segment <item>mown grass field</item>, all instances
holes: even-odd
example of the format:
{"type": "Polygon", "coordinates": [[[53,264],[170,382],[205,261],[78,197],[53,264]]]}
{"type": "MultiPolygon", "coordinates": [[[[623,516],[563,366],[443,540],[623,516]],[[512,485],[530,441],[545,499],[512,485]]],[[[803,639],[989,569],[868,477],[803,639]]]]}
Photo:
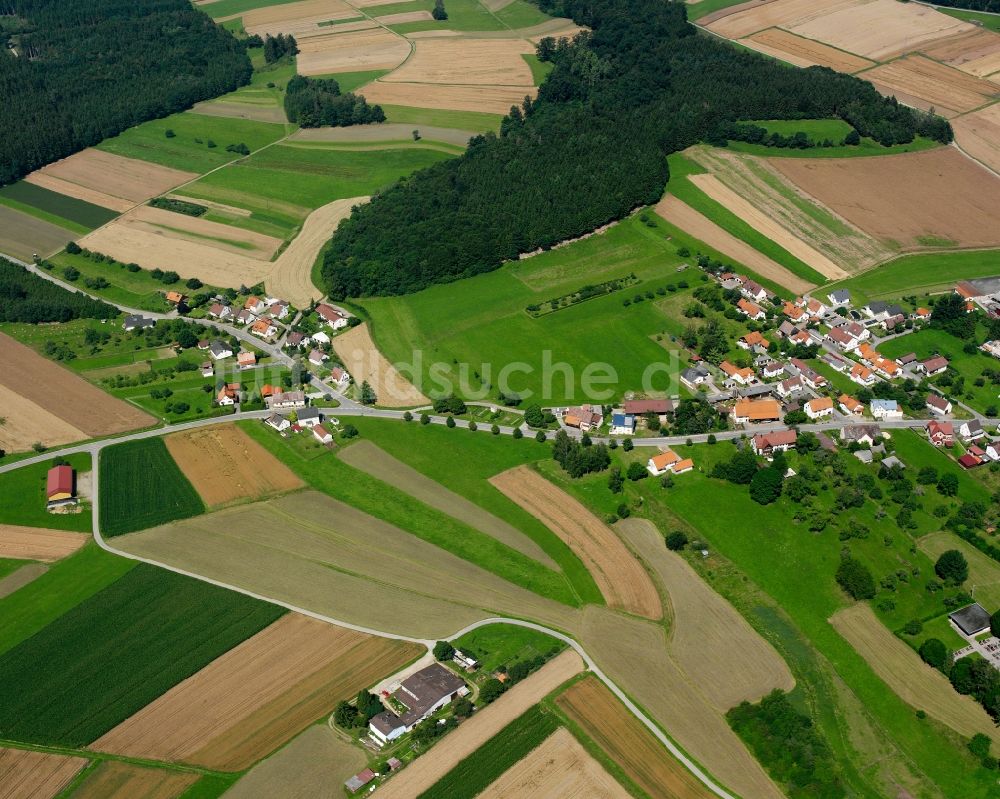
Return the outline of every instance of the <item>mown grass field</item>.
{"type": "Polygon", "coordinates": [[[88,231],[100,226],[113,219],[119,214],[108,209],[74,198],[61,194],[25,181],[20,181],[0,188],[0,203],[7,204],[17,209],[66,226],[76,226],[88,231]]]}
{"type": "MultiPolygon", "coordinates": [[[[585,396],[581,386],[583,372],[592,364],[607,364],[607,371],[591,367],[590,375],[613,375],[610,381],[594,383],[594,388],[606,392],[606,402],[625,391],[642,389],[643,373],[651,364],[670,363],[674,347],[669,336],[680,334],[688,320],[663,310],[665,303],[677,302],[693,288],[701,284],[702,272],[694,266],[678,272],[678,267],[693,260],[676,255],[678,240],[669,241],[668,226],[657,221],[655,228],[646,226],[637,218],[630,218],[601,234],[476,277],[433,287],[405,297],[370,298],[360,301],[371,315],[375,342],[391,362],[415,363],[415,352],[422,358],[420,371],[424,393],[450,390],[440,381],[431,378],[430,367],[435,363],[457,393],[469,399],[495,400],[499,388],[520,393],[526,402],[556,403],[585,396]],[[533,319],[524,308],[608,279],[626,277],[633,272],[640,281],[637,285],[533,319]],[[507,387],[499,385],[500,371],[512,363],[525,366],[507,373],[507,387]],[[567,367],[543,378],[545,364],[566,363],[567,367]],[[658,295],[656,290],[672,285],[676,291],[658,295]],[[464,378],[455,364],[469,364],[464,378]],[[638,293],[643,302],[631,302],[638,293]]],[[[660,371],[649,378],[652,390],[679,392],[671,374],[660,371]]]]}
{"type": "Polygon", "coordinates": [[[990,30],[1000,32],[1000,15],[988,13],[982,13],[962,9],[954,8],[937,7],[938,11],[948,15],[971,23],[980,25],[990,30]]]}
{"type": "Polygon", "coordinates": [[[700,2],[687,6],[687,13],[688,19],[693,22],[713,12],[739,4],[745,0],[701,0],[700,2]]]}
{"type": "Polygon", "coordinates": [[[509,768],[518,762],[556,730],[559,726],[558,720],[539,706],[535,705],[486,742],[457,765],[429,789],[419,794],[418,799],[472,799],[484,790],[509,768]]]}
{"type": "Polygon", "coordinates": [[[122,156],[135,158],[185,171],[204,173],[240,158],[239,154],[226,151],[226,146],[244,143],[252,152],[285,136],[284,125],[233,118],[223,118],[183,112],[160,119],[152,120],[127,130],[118,136],[102,141],[97,148],[122,156]],[[176,134],[171,139],[165,134],[170,129],[176,134]],[[214,142],[216,146],[210,147],[209,142],[214,142]]]}
{"type": "Polygon", "coordinates": [[[141,563],[111,585],[70,610],[0,658],[0,671],[5,675],[0,687],[0,729],[5,737],[28,742],[80,747],[90,742],[217,657],[283,615],[284,609],[141,563]]]}
{"type": "MultiPolygon", "coordinates": [[[[524,0],[515,0],[494,13],[477,0],[450,0],[446,6],[448,19],[444,21],[426,20],[388,25],[391,30],[403,34],[419,31],[443,29],[462,31],[499,31],[529,27],[543,23],[551,18],[536,6],[524,0]]],[[[423,10],[430,12],[434,6],[433,0],[410,0],[403,2],[376,6],[365,9],[370,16],[380,17],[392,14],[423,10]]]]}
{"type": "Polygon", "coordinates": [[[254,9],[296,2],[296,0],[217,0],[217,2],[206,4],[202,10],[212,18],[217,19],[243,13],[254,9]]]}
{"type": "MultiPolygon", "coordinates": [[[[85,532],[91,532],[91,514],[89,502],[78,514],[49,514],[46,509],[46,474],[53,464],[51,460],[40,463],[26,466],[0,475],[0,496],[3,500],[0,504],[0,524],[7,524],[85,532]]],[[[81,453],[64,458],[76,471],[78,476],[91,470],[91,456],[87,453],[81,453]]]]}
{"type": "Polygon", "coordinates": [[[532,629],[508,624],[493,624],[476,629],[450,642],[465,653],[474,655],[480,663],[479,672],[491,673],[500,667],[539,656],[545,656],[554,651],[558,652],[565,648],[565,644],[550,636],[532,629]]]}
{"type": "Polygon", "coordinates": [[[102,450],[99,462],[100,476],[100,522],[102,533],[110,537],[203,513],[205,509],[197,493],[172,459],[161,438],[155,437],[113,445],[102,450]]]}
{"type": "MultiPolygon", "coordinates": [[[[388,122],[451,128],[473,131],[498,131],[503,117],[501,115],[484,112],[444,110],[391,105],[382,105],[388,122]]],[[[360,91],[363,95],[363,86],[360,91]]]]}
{"type": "Polygon", "coordinates": [[[921,295],[938,293],[951,290],[956,282],[962,280],[1000,275],[1000,250],[976,250],[969,251],[930,253],[904,256],[849,279],[831,284],[816,292],[818,296],[840,288],[850,289],[852,296],[852,302],[859,306],[872,299],[888,299],[912,294],[921,295]]]}

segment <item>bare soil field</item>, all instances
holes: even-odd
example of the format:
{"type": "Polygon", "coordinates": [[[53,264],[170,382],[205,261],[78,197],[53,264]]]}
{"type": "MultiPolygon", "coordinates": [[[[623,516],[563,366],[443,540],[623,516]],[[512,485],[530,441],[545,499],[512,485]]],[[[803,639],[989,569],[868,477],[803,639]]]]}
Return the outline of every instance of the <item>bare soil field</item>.
{"type": "Polygon", "coordinates": [[[589,676],[575,684],[557,697],[556,704],[574,722],[652,799],[708,799],[715,796],[679,762],[670,753],[635,716],[626,709],[602,682],[595,677],[589,676]]]}
{"type": "MultiPolygon", "coordinates": [[[[741,217],[736,207],[746,209],[746,204],[779,225],[788,234],[801,240],[849,273],[861,271],[883,262],[897,253],[879,242],[800,191],[764,159],[719,148],[696,146],[684,152],[703,167],[738,198],[743,201],[729,209],[741,217]]],[[[811,264],[821,272],[819,265],[811,264]]]]}
{"type": "Polygon", "coordinates": [[[24,565],[15,571],[0,579],[0,598],[5,597],[19,590],[48,571],[48,566],[42,563],[29,563],[24,565]]]}
{"type": "Polygon", "coordinates": [[[140,203],[196,178],[196,174],[117,155],[92,148],[80,152],[42,168],[36,174],[50,176],[135,203],[140,203]]]}
{"type": "Polygon", "coordinates": [[[271,236],[159,208],[144,205],[136,208],[111,223],[111,226],[122,225],[155,234],[200,244],[216,249],[265,261],[269,261],[281,245],[283,240],[271,236]]]}
{"type": "Polygon", "coordinates": [[[439,510],[492,537],[555,570],[560,568],[537,544],[513,526],[394,457],[370,441],[360,441],[340,450],[338,457],[350,465],[400,489],[428,505],[439,510]]]}
{"type": "Polygon", "coordinates": [[[395,68],[410,55],[410,44],[406,39],[380,27],[374,29],[340,33],[326,33],[300,38],[299,43],[300,52],[297,57],[298,73],[307,75],[395,68]]]}
{"type": "Polygon", "coordinates": [[[244,28],[249,35],[272,36],[282,33],[291,34],[297,38],[314,31],[321,31],[317,23],[358,16],[357,10],[341,0],[303,0],[296,2],[259,8],[241,13],[244,28]]]}
{"type": "Polygon", "coordinates": [[[497,86],[406,83],[394,83],[379,80],[365,86],[362,91],[368,102],[445,110],[478,111],[501,114],[508,114],[512,105],[520,105],[526,96],[534,97],[538,91],[533,86],[497,86]]]}
{"type": "Polygon", "coordinates": [[[182,471],[195,488],[207,506],[216,507],[247,499],[256,499],[301,488],[304,484],[298,476],[234,424],[227,424],[192,430],[167,436],[164,441],[170,453],[182,471]]]}
{"type": "Polygon", "coordinates": [[[945,239],[964,247],[988,247],[1000,244],[1000,226],[989,224],[1000,204],[1000,180],[970,161],[954,148],[940,148],[932,150],[898,155],[839,159],[770,159],[770,163],[798,187],[869,234],[886,242],[895,242],[904,250],[920,249],[923,237],[945,239]]]}
{"type": "Polygon", "coordinates": [[[1000,173],[1000,104],[994,104],[982,110],[962,116],[952,121],[956,142],[962,149],[994,171],[1000,173]]]}
{"type": "Polygon", "coordinates": [[[800,67],[825,66],[841,72],[852,73],[874,66],[874,62],[812,40],[801,37],[778,28],[771,28],[741,39],[740,43],[766,54],[771,55],[800,67]]]}
{"type": "Polygon", "coordinates": [[[626,519],[615,525],[625,540],[655,574],[668,594],[673,612],[673,621],[669,633],[669,651],[680,667],[691,675],[696,675],[712,687],[707,695],[722,713],[743,701],[755,702],[775,689],[791,691],[795,682],[786,664],[774,648],[756,632],[738,612],[706,583],[680,556],[666,549],[662,536],[650,521],[642,519],[626,519]],[[734,668],[734,657],[739,659],[739,668],[734,668]]]}
{"type": "Polygon", "coordinates": [[[787,27],[800,21],[820,17],[842,8],[851,9],[865,2],[865,0],[836,0],[819,4],[812,0],[773,0],[773,2],[762,3],[753,0],[706,16],[698,22],[721,36],[733,39],[739,39],[759,31],[773,27],[787,27]]]}
{"type": "Polygon", "coordinates": [[[490,478],[490,483],[553,531],[583,562],[593,577],[609,607],[620,609],[651,619],[662,619],[663,610],[658,593],[646,572],[613,531],[581,503],[528,467],[520,466],[490,478]]]}
{"type": "Polygon", "coordinates": [[[0,385],[0,405],[5,421],[0,427],[0,448],[8,452],[19,452],[29,450],[35,442],[40,442],[49,447],[81,440],[88,438],[87,434],[4,385],[0,385]]]}
{"type": "Polygon", "coordinates": [[[86,759],[26,750],[0,748],[0,799],[51,799],[61,792],[81,769],[89,763],[86,759]]]}
{"type": "Polygon", "coordinates": [[[713,174],[698,174],[689,176],[689,180],[697,186],[706,194],[759,232],[766,236],[793,255],[831,280],[846,278],[849,274],[828,257],[806,242],[789,231],[754,204],[721,182],[713,174]]]}
{"type": "Polygon", "coordinates": [[[723,715],[709,699],[715,686],[703,679],[700,673],[688,674],[669,656],[666,635],[662,625],[627,616],[594,606],[588,606],[574,630],[580,642],[602,670],[635,701],[689,754],[736,795],[761,799],[781,799],[783,794],[729,726],[723,715]]]}
{"type": "Polygon", "coordinates": [[[511,689],[498,700],[476,713],[457,730],[446,736],[424,755],[413,762],[379,789],[380,799],[411,799],[429,788],[462,760],[540,700],[584,669],[583,661],[574,651],[568,649],[511,689]]]}
{"type": "Polygon", "coordinates": [[[75,552],[87,542],[88,538],[86,534],[64,531],[4,524],[0,524],[0,558],[35,560],[50,563],[61,559],[75,552]]]}
{"type": "Polygon", "coordinates": [[[342,220],[349,216],[353,207],[367,202],[369,197],[363,196],[334,201],[311,212],[303,224],[298,234],[274,262],[272,269],[266,280],[266,286],[269,291],[288,300],[298,307],[306,307],[312,300],[322,298],[322,291],[312,284],[311,273],[313,265],[321,249],[330,238],[342,220]]]}
{"type": "Polygon", "coordinates": [[[34,254],[46,257],[59,251],[66,243],[79,235],[79,233],[0,204],[0,250],[22,260],[30,262],[34,254]]]}
{"type": "Polygon", "coordinates": [[[969,74],[979,77],[985,77],[1000,70],[1000,34],[990,30],[981,28],[970,32],[965,32],[939,40],[922,50],[923,54],[938,61],[944,62],[969,74]]]}
{"type": "Polygon", "coordinates": [[[174,799],[182,794],[197,781],[200,776],[196,773],[172,772],[132,765],[115,761],[105,761],[86,777],[73,794],[74,799],[174,799]]]}
{"type": "MultiPolygon", "coordinates": [[[[142,264],[143,268],[175,271],[183,278],[197,277],[204,282],[220,286],[252,285],[264,280],[272,270],[272,263],[235,252],[228,252],[209,245],[213,242],[188,240],[170,236],[163,230],[154,231],[144,230],[134,225],[116,220],[78,240],[80,246],[101,252],[126,263],[133,262],[142,264]]],[[[231,228],[234,236],[243,234],[243,229],[231,228]]]]}
{"type": "Polygon", "coordinates": [[[567,729],[560,728],[524,758],[505,772],[483,792],[478,795],[478,799],[575,799],[579,797],[598,799],[627,799],[630,795],[581,745],[567,729]]]}
{"type": "Polygon", "coordinates": [[[191,763],[218,770],[238,771],[248,767],[280,746],[316,719],[332,711],[338,701],[350,698],[383,676],[394,672],[424,651],[416,645],[366,635],[297,614],[290,613],[197,672],[91,744],[92,749],[136,757],[191,763]]]}
{"type": "Polygon", "coordinates": [[[155,419],[132,405],[110,396],[83,379],[6,335],[0,332],[0,356],[5,366],[0,375],[0,385],[18,393],[82,431],[90,438],[151,426],[155,419]]]}
{"type": "Polygon", "coordinates": [[[413,55],[395,71],[382,78],[379,82],[396,83],[471,84],[489,86],[521,86],[529,90],[534,84],[531,69],[521,55],[534,53],[534,47],[523,39],[489,40],[474,40],[448,38],[416,41],[413,55]]]}
{"type": "Polygon", "coordinates": [[[280,600],[364,626],[419,637],[440,638],[469,623],[498,613],[530,618],[565,629],[574,617],[573,609],[542,597],[503,579],[405,531],[320,493],[306,492],[254,504],[240,506],[116,539],[119,546],[130,552],[188,568],[280,600]]]}
{"type": "Polygon", "coordinates": [[[355,327],[333,339],[333,348],[349,373],[359,385],[367,379],[375,391],[378,399],[378,405],[386,407],[408,407],[428,404],[429,400],[400,373],[379,351],[372,340],[367,322],[355,327]]]}
{"type": "Polygon", "coordinates": [[[830,619],[830,623],[866,661],[876,675],[903,700],[916,709],[922,709],[930,716],[967,738],[977,733],[987,734],[995,743],[1000,743],[1000,733],[982,707],[970,696],[957,694],[945,676],[922,661],[919,655],[884,626],[867,604],[859,603],[834,614],[830,619]]]}
{"type": "MultiPolygon", "coordinates": [[[[348,142],[412,141],[412,132],[414,128],[413,124],[391,123],[380,123],[342,127],[332,127],[301,129],[291,136],[289,141],[348,142]]],[[[420,126],[418,129],[422,139],[426,141],[437,141],[466,147],[470,138],[478,134],[472,131],[465,131],[457,129],[431,126],[420,126]]],[[[366,198],[355,198],[356,203],[366,198]]]]}
{"type": "Polygon", "coordinates": [[[323,724],[312,726],[275,754],[254,767],[226,792],[226,799],[259,799],[263,797],[280,797],[284,799],[335,799],[344,781],[364,768],[367,762],[362,750],[323,724]]]}
{"type": "Polygon", "coordinates": [[[432,20],[433,16],[430,12],[421,10],[421,11],[404,12],[382,16],[378,16],[374,18],[377,22],[383,25],[389,25],[420,21],[432,20]]]}
{"type": "Polygon", "coordinates": [[[994,99],[1000,89],[994,84],[920,55],[909,55],[903,58],[876,67],[863,73],[864,78],[873,82],[882,94],[900,93],[899,97],[916,97],[923,101],[923,107],[952,111],[953,115],[967,112],[977,108],[994,99]]]}
{"type": "Polygon", "coordinates": [[[121,198],[59,178],[41,171],[36,171],[25,177],[26,181],[55,192],[119,212],[127,211],[135,205],[133,201],[121,198]]]}
{"type": "Polygon", "coordinates": [[[728,232],[682,201],[667,193],[653,208],[658,215],[737,262],[751,269],[763,277],[772,280],[799,295],[807,291],[815,285],[795,275],[787,269],[728,232]]]}
{"type": "Polygon", "coordinates": [[[195,104],[190,112],[210,116],[236,118],[273,123],[284,123],[288,121],[283,108],[276,106],[268,106],[226,101],[208,101],[195,104]]]}

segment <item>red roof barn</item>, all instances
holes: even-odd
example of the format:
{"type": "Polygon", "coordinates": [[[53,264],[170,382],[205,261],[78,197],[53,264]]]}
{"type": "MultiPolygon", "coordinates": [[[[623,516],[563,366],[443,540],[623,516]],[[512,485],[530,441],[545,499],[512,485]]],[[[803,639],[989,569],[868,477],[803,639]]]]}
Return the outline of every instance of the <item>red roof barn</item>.
{"type": "Polygon", "coordinates": [[[46,494],[48,501],[54,501],[72,498],[74,494],[74,473],[72,467],[64,464],[50,468],[47,474],[46,494]]]}

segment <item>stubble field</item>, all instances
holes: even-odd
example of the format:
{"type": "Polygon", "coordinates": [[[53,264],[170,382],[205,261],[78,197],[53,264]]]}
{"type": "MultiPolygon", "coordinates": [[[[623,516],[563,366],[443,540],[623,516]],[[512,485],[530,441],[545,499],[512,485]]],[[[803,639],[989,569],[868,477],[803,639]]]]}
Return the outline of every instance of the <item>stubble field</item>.
{"type": "Polygon", "coordinates": [[[57,561],[74,553],[87,542],[88,536],[81,533],[4,524],[0,524],[0,558],[4,558],[42,561],[48,563],[57,561]]]}
{"type": "Polygon", "coordinates": [[[869,60],[794,34],[779,28],[769,28],[742,39],[741,43],[766,54],[771,55],[800,67],[821,66],[847,73],[854,73],[872,66],[876,63],[869,60]]]}
{"type": "Polygon", "coordinates": [[[5,421],[0,427],[0,449],[11,453],[29,450],[35,442],[39,442],[49,447],[81,440],[87,438],[87,434],[9,387],[0,384],[0,403],[5,421]]]}
{"type": "MultiPolygon", "coordinates": [[[[375,28],[341,33],[333,32],[321,33],[299,39],[300,52],[297,59],[299,73],[307,76],[370,70],[393,69],[403,62],[410,53],[410,44],[406,39],[383,28],[375,28]]],[[[364,96],[368,97],[368,91],[363,91],[364,96]]],[[[329,27],[319,30],[330,31],[329,27]]]]}
{"type": "Polygon", "coordinates": [[[529,91],[534,85],[530,68],[521,55],[534,53],[534,47],[522,39],[494,40],[478,40],[443,38],[416,41],[414,53],[402,66],[380,79],[380,82],[447,84],[509,85],[523,87],[529,91]]]}
{"type": "Polygon", "coordinates": [[[195,773],[171,772],[114,761],[105,761],[86,777],[73,794],[74,799],[176,799],[196,782],[199,775],[195,773]]]}
{"type": "Polygon", "coordinates": [[[964,150],[996,172],[1000,173],[1000,104],[994,104],[984,109],[960,117],[953,122],[956,140],[964,150]]]}
{"type": "Polygon", "coordinates": [[[52,799],[59,794],[88,762],[87,759],[33,751],[7,748],[0,748],[0,799],[52,799]]]}
{"type": "Polygon", "coordinates": [[[927,110],[933,108],[939,115],[950,118],[975,109],[995,99],[1000,88],[995,84],[919,55],[912,54],[902,58],[876,67],[863,73],[863,78],[870,81],[884,94],[892,94],[911,105],[927,110]]]}

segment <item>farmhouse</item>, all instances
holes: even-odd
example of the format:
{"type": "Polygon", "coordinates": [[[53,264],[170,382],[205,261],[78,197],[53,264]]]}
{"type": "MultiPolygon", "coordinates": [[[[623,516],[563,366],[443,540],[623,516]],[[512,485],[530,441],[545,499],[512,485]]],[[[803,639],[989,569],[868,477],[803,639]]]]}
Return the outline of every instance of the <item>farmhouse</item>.
{"type": "Polygon", "coordinates": [[[141,329],[150,328],[155,326],[155,319],[144,317],[141,315],[127,315],[122,326],[125,331],[131,331],[137,329],[141,329]]]}
{"type": "Polygon", "coordinates": [[[284,409],[305,407],[306,403],[304,392],[300,390],[298,391],[276,392],[266,399],[266,403],[271,410],[284,409]]]}
{"type": "Polygon", "coordinates": [[[803,384],[800,377],[796,376],[778,383],[776,391],[780,397],[785,398],[792,394],[803,390],[803,384]]]}
{"type": "Polygon", "coordinates": [[[985,435],[985,431],[981,423],[978,419],[974,419],[961,423],[959,430],[959,434],[967,441],[974,441],[980,439],[985,435]]]}
{"type": "Polygon", "coordinates": [[[77,504],[75,484],[75,473],[72,467],[67,464],[62,464],[50,468],[47,473],[46,488],[47,508],[51,509],[77,504]]]}
{"type": "Polygon", "coordinates": [[[400,687],[390,698],[407,709],[401,716],[387,710],[372,717],[369,727],[372,739],[379,745],[383,745],[409,731],[420,722],[458,697],[467,695],[468,690],[463,680],[442,665],[435,663],[415,673],[401,682],[400,687]]]}
{"type": "Polygon", "coordinates": [[[266,424],[279,432],[283,432],[291,426],[291,422],[287,419],[275,413],[273,413],[265,419],[265,424],[266,424]]]}
{"type": "Polygon", "coordinates": [[[841,289],[829,293],[827,297],[831,305],[835,307],[845,307],[850,305],[851,301],[851,295],[849,290],[841,289]]]}
{"type": "Polygon", "coordinates": [[[347,327],[349,323],[347,315],[331,306],[322,303],[316,306],[316,311],[320,318],[333,329],[336,330],[347,327]]]}
{"type": "Polygon", "coordinates": [[[246,369],[253,368],[256,364],[256,354],[251,351],[241,351],[237,357],[237,361],[239,369],[246,369]]]}
{"type": "Polygon", "coordinates": [[[860,401],[846,394],[842,394],[838,399],[839,406],[844,413],[861,416],[863,412],[864,406],[860,401]]]}
{"type": "Polygon", "coordinates": [[[673,411],[673,402],[668,399],[643,399],[641,400],[627,400],[623,402],[623,409],[625,413],[637,416],[644,416],[648,414],[654,414],[658,417],[658,421],[662,424],[666,422],[668,414],[673,411]]]}
{"type": "Polygon", "coordinates": [[[804,411],[809,418],[814,420],[827,417],[832,416],[834,408],[833,405],[833,400],[827,397],[815,398],[805,402],[804,411]]]}
{"type": "Polygon", "coordinates": [[[755,435],[751,441],[752,450],[759,456],[769,457],[776,451],[786,451],[795,446],[797,439],[797,431],[793,429],[755,435]]]}
{"type": "Polygon", "coordinates": [[[297,414],[297,423],[302,427],[313,427],[322,421],[322,416],[321,411],[317,408],[311,407],[307,407],[300,410],[297,414]]]}
{"type": "Polygon", "coordinates": [[[682,461],[671,449],[647,459],[647,470],[654,476],[660,476],[671,470],[672,466],[682,461]]]}
{"type": "Polygon", "coordinates": [[[961,281],[955,285],[955,292],[964,299],[969,300],[974,300],[984,296],[984,293],[979,289],[970,281],[961,281]]]}
{"type": "Polygon", "coordinates": [[[765,312],[755,303],[742,297],[737,303],[737,307],[740,313],[755,321],[762,321],[767,318],[765,312]]]}
{"type": "Polygon", "coordinates": [[[219,340],[213,340],[209,346],[209,353],[214,360],[221,360],[227,358],[232,357],[233,351],[229,345],[219,340]]]}
{"type": "Polygon", "coordinates": [[[588,404],[577,407],[567,408],[563,415],[563,423],[568,427],[576,428],[586,432],[599,428],[603,423],[603,415],[599,406],[593,406],[588,404]]]}
{"type": "Polygon", "coordinates": [[[952,403],[945,398],[935,394],[929,394],[926,398],[927,406],[930,411],[939,415],[946,415],[952,413],[952,403]]]}
{"type": "Polygon", "coordinates": [[[333,436],[325,427],[320,424],[317,424],[312,427],[312,434],[320,444],[330,444],[333,440],[333,436]]]}
{"type": "Polygon", "coordinates": [[[903,418],[903,414],[898,405],[896,400],[875,398],[870,401],[870,410],[871,414],[875,419],[888,420],[897,420],[903,418]]]}
{"type": "Polygon", "coordinates": [[[610,435],[631,435],[634,433],[636,424],[635,417],[630,414],[626,414],[622,409],[617,409],[612,412],[612,417],[610,431],[610,435]]]}
{"type": "Polygon", "coordinates": [[[845,443],[857,443],[864,446],[872,446],[877,439],[881,436],[881,431],[877,425],[849,425],[841,429],[840,436],[841,441],[845,443]]]}
{"type": "Polygon", "coordinates": [[[974,603],[950,614],[949,619],[966,637],[972,637],[984,631],[990,627],[990,614],[978,603],[974,603]]]}
{"type": "Polygon", "coordinates": [[[741,337],[737,343],[740,348],[748,350],[757,349],[761,351],[768,349],[769,341],[763,337],[761,333],[757,331],[752,331],[741,337]]]}
{"type": "Polygon", "coordinates": [[[935,420],[928,422],[926,428],[930,442],[935,446],[940,446],[951,447],[954,443],[954,430],[952,422],[941,422],[935,420]]]}
{"type": "Polygon", "coordinates": [[[876,377],[871,370],[860,364],[855,364],[852,368],[849,376],[852,381],[866,387],[873,385],[876,381],[876,377]]]}
{"type": "Polygon", "coordinates": [[[770,421],[778,421],[781,417],[781,405],[774,399],[756,400],[744,399],[737,402],[733,410],[733,419],[736,424],[769,422],[770,421]]]}
{"type": "Polygon", "coordinates": [[[233,310],[230,305],[217,302],[211,305],[208,311],[208,315],[221,320],[224,320],[233,316],[233,310]]]}
{"type": "Polygon", "coordinates": [[[926,374],[929,377],[944,373],[948,367],[949,363],[948,359],[941,356],[935,356],[919,363],[915,368],[916,371],[926,374]]]}

